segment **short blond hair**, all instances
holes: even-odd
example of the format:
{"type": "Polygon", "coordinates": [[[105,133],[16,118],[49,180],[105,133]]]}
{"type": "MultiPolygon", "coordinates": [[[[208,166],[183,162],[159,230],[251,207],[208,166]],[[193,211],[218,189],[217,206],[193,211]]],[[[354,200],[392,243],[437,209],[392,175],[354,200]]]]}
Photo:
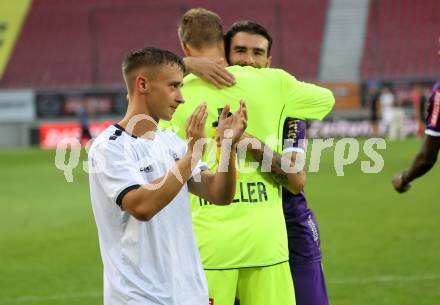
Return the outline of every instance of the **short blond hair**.
{"type": "Polygon", "coordinates": [[[181,18],[178,30],[179,39],[184,43],[194,48],[199,50],[206,47],[211,47],[223,42],[223,30],[222,19],[214,12],[201,8],[193,8],[186,12],[181,18]]]}

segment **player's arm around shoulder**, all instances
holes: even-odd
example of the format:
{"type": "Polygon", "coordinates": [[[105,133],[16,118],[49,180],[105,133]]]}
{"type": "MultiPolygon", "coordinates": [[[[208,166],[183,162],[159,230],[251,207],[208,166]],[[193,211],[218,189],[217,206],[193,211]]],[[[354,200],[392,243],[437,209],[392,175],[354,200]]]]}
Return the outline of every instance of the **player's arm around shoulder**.
{"type": "Polygon", "coordinates": [[[300,165],[301,169],[297,169],[298,167],[297,163],[303,163],[303,161],[298,161],[304,157],[303,153],[292,152],[290,158],[287,157],[290,164],[288,171],[285,171],[285,175],[287,179],[287,183],[283,186],[293,194],[299,194],[304,189],[306,182],[306,174],[304,169],[302,169],[303,165],[300,165]]]}
{"type": "Polygon", "coordinates": [[[281,82],[281,90],[285,104],[285,109],[287,116],[295,117],[308,120],[322,120],[332,110],[335,103],[335,98],[331,90],[317,85],[305,82],[299,81],[293,76],[282,70],[278,70],[277,72],[280,76],[281,82]]]}
{"type": "Polygon", "coordinates": [[[225,61],[223,58],[216,62],[212,60],[206,58],[186,57],[183,60],[188,71],[205,80],[211,83],[220,89],[226,86],[231,86],[235,84],[235,79],[233,75],[225,69],[225,61]]]}
{"type": "Polygon", "coordinates": [[[229,109],[228,105],[225,106],[222,113],[219,118],[219,123],[217,131],[220,137],[219,140],[221,144],[220,162],[216,174],[209,171],[203,171],[200,176],[200,180],[193,179],[188,182],[189,190],[194,194],[212,203],[220,205],[225,205],[231,203],[235,195],[236,177],[237,175],[235,166],[236,162],[236,147],[238,142],[247,126],[247,112],[245,103],[241,100],[240,107],[232,116],[228,117],[229,109]]]}

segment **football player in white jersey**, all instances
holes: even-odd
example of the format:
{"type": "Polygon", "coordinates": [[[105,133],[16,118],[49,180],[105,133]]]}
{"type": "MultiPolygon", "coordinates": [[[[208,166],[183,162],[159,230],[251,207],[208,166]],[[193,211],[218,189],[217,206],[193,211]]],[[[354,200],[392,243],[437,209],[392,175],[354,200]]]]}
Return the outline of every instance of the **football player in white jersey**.
{"type": "Polygon", "coordinates": [[[96,138],[89,152],[90,190],[93,210],[97,226],[104,269],[104,305],[208,305],[208,291],[196,244],[192,226],[188,190],[212,203],[222,204],[231,202],[235,193],[236,177],[235,164],[237,143],[246,128],[247,120],[246,107],[243,101],[234,115],[228,116],[230,106],[226,105],[219,119],[218,132],[222,144],[219,170],[213,174],[200,160],[207,112],[206,105],[202,103],[189,118],[186,126],[187,144],[170,131],[157,129],[158,120],[170,120],[177,107],[184,102],[180,90],[185,68],[180,58],[171,52],[155,48],[145,48],[127,55],[122,67],[129,97],[126,115],[119,123],[109,127],[96,138]]]}

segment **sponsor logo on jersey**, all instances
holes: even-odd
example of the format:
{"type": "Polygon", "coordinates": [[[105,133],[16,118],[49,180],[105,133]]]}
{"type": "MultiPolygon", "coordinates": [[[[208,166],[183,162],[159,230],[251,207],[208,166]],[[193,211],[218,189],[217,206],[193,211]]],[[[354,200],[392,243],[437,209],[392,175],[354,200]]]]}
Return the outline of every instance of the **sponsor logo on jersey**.
{"type": "Polygon", "coordinates": [[[152,165],[148,165],[148,166],[140,168],[141,173],[142,172],[149,173],[153,172],[153,167],[152,165]]]}
{"type": "Polygon", "coordinates": [[[307,220],[307,223],[312,233],[314,242],[317,244],[318,244],[319,240],[319,234],[316,225],[313,220],[310,214],[307,220]]]}
{"type": "Polygon", "coordinates": [[[122,130],[116,129],[114,133],[114,134],[109,137],[109,140],[115,140],[120,136],[122,135],[122,130]]]}
{"type": "Polygon", "coordinates": [[[180,160],[180,159],[177,153],[171,150],[169,152],[173,159],[176,161],[180,160]]]}

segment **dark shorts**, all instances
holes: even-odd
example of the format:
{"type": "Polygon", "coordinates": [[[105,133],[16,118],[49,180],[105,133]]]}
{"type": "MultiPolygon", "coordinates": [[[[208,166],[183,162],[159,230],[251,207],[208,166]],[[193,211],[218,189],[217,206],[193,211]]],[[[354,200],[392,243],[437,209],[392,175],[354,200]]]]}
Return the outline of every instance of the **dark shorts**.
{"type": "Polygon", "coordinates": [[[297,265],[291,263],[290,266],[294,284],[295,291],[296,305],[328,305],[329,303],[325,282],[321,261],[297,265]]]}
{"type": "Polygon", "coordinates": [[[318,225],[314,214],[310,209],[307,212],[300,216],[295,218],[285,215],[286,224],[286,228],[288,236],[289,259],[297,264],[301,264],[310,263],[316,261],[321,261],[320,240],[318,225]]]}
{"type": "Polygon", "coordinates": [[[288,234],[289,256],[289,262],[295,290],[296,305],[327,305],[329,304],[322,266],[322,261],[320,247],[320,241],[319,230],[314,213],[310,210],[299,217],[286,219],[286,226],[288,234]]]}

